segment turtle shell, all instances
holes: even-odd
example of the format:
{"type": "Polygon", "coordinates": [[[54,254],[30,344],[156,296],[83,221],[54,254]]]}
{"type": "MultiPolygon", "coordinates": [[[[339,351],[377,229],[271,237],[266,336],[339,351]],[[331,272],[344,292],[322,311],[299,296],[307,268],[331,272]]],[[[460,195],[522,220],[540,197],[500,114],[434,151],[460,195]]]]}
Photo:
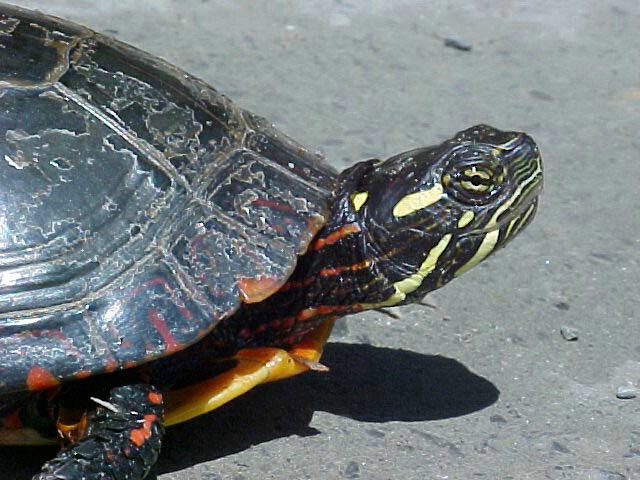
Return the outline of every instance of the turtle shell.
{"type": "Polygon", "coordinates": [[[336,171],[261,119],[240,109],[208,85],[161,60],[122,43],[66,21],[8,6],[0,7],[0,273],[0,394],[48,388],[63,381],[130,367],[185,348],[214,329],[217,322],[233,313],[241,303],[259,302],[278,289],[294,269],[295,263],[325,220],[336,171]]]}

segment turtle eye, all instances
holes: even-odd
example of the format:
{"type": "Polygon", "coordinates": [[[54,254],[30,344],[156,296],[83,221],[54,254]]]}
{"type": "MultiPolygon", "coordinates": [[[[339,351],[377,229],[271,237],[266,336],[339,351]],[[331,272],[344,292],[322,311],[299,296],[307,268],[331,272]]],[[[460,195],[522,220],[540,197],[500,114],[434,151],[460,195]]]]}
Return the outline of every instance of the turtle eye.
{"type": "Polygon", "coordinates": [[[466,190],[473,193],[484,193],[491,190],[494,186],[492,181],[493,173],[489,170],[474,165],[463,171],[464,172],[459,172],[459,177],[458,179],[462,187],[466,190]]]}
{"type": "Polygon", "coordinates": [[[483,162],[476,162],[474,163],[467,163],[452,168],[450,172],[444,174],[442,183],[453,196],[457,200],[465,203],[476,204],[488,202],[500,192],[504,179],[505,173],[503,168],[498,166],[483,162]]]}

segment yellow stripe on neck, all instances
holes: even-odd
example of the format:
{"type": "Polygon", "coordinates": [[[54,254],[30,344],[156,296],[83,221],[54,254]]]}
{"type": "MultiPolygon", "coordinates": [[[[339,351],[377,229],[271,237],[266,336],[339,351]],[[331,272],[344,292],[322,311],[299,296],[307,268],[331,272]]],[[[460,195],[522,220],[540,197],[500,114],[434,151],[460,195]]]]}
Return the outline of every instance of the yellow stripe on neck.
{"type": "Polygon", "coordinates": [[[366,202],[368,198],[369,194],[365,191],[366,192],[359,192],[352,194],[351,193],[350,199],[352,204],[355,211],[358,212],[366,202]]]}
{"type": "Polygon", "coordinates": [[[362,309],[367,309],[387,307],[396,305],[404,300],[407,294],[411,293],[417,289],[423,282],[426,277],[434,270],[439,258],[448,246],[452,236],[451,234],[445,234],[442,238],[429,252],[427,256],[420,266],[417,272],[404,279],[398,281],[393,284],[395,292],[385,300],[376,304],[361,304],[362,309]]]}
{"type": "Polygon", "coordinates": [[[494,230],[487,233],[472,258],[467,261],[464,265],[455,272],[454,276],[456,277],[464,273],[475,266],[493,251],[497,242],[499,235],[499,230],[494,230]]]}
{"type": "Polygon", "coordinates": [[[458,228],[463,228],[465,227],[473,220],[475,216],[473,211],[468,210],[463,213],[458,222],[458,228]]]}

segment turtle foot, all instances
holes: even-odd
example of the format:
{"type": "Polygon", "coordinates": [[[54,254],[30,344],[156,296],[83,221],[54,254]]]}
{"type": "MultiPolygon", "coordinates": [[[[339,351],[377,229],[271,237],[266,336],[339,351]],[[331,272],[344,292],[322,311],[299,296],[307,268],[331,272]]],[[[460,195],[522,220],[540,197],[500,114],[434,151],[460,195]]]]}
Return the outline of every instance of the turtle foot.
{"type": "Polygon", "coordinates": [[[35,476],[31,480],[94,480],[107,478],[139,480],[144,478],[157,460],[164,431],[162,424],[163,408],[162,396],[153,386],[143,384],[118,387],[111,390],[109,401],[98,400],[96,410],[88,415],[87,434],[78,442],[63,450],[53,459],[44,465],[41,473],[35,476]]]}

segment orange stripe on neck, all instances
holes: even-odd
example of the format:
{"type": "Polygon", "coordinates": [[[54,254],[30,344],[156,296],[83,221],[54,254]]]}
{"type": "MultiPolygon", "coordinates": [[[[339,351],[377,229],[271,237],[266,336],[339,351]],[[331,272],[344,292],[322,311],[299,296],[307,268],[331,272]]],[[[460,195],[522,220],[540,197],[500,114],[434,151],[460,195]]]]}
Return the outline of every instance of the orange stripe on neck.
{"type": "Polygon", "coordinates": [[[329,267],[320,270],[319,275],[322,276],[333,276],[338,275],[346,271],[356,271],[368,268],[371,264],[371,260],[367,259],[362,262],[347,266],[329,267]]]}
{"type": "Polygon", "coordinates": [[[347,224],[339,228],[328,235],[326,237],[317,239],[314,243],[312,248],[317,251],[327,245],[330,245],[347,236],[354,233],[359,233],[361,230],[359,225],[355,222],[353,223],[347,224]]]}

